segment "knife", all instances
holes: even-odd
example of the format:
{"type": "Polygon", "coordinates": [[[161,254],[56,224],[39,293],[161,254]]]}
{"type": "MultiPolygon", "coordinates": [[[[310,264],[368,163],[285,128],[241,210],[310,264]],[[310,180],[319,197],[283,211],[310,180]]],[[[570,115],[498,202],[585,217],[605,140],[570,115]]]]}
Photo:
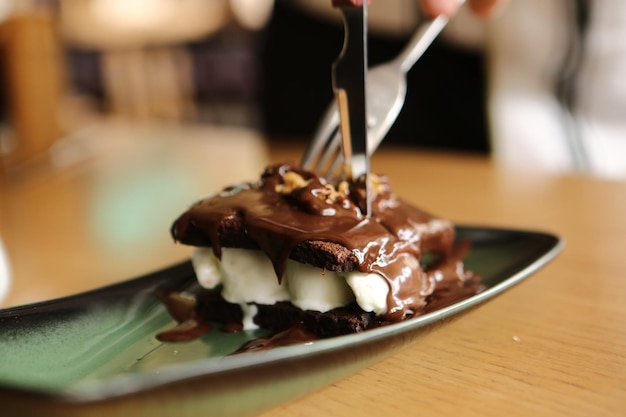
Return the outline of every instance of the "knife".
{"type": "Polygon", "coordinates": [[[366,77],[367,73],[367,1],[359,0],[332,0],[332,4],[340,10],[343,16],[345,33],[342,51],[332,67],[332,84],[338,106],[340,118],[340,129],[342,137],[342,149],[344,157],[344,175],[351,180],[363,179],[365,186],[364,204],[359,208],[366,217],[371,216],[371,197],[369,188],[369,157],[367,149],[366,77]]]}

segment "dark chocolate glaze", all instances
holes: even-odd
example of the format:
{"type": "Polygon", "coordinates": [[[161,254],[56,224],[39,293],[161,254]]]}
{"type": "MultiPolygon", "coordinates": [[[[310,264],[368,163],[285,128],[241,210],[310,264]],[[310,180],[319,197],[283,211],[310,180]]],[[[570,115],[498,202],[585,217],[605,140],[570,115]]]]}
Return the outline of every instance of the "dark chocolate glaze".
{"type": "Polygon", "coordinates": [[[159,333],[157,336],[158,341],[166,342],[185,341],[194,339],[207,333],[211,330],[211,326],[205,319],[198,308],[196,299],[182,295],[176,292],[161,292],[157,294],[161,301],[165,306],[170,314],[179,324],[175,327],[159,333]]]}
{"type": "Polygon", "coordinates": [[[291,164],[277,164],[267,168],[258,182],[229,187],[219,194],[195,203],[174,222],[171,232],[174,239],[182,243],[198,246],[210,246],[219,259],[222,246],[232,246],[257,248],[265,252],[274,265],[278,281],[282,278],[286,260],[290,258],[324,268],[333,269],[334,265],[318,264],[301,247],[314,247],[316,243],[331,243],[347,249],[353,262],[338,266],[337,270],[355,270],[365,273],[378,273],[389,283],[388,311],[384,316],[385,320],[398,321],[417,312],[424,307],[427,298],[435,289],[434,281],[423,270],[419,261],[424,253],[433,252],[444,258],[450,253],[454,239],[454,228],[450,222],[440,220],[400,199],[393,193],[386,177],[379,177],[373,186],[374,196],[371,217],[362,216],[359,206],[363,203],[364,187],[362,182],[357,181],[347,184],[343,193],[332,193],[333,198],[328,198],[331,188],[324,178],[291,164]],[[306,181],[306,185],[296,187],[288,192],[277,192],[281,187],[290,186],[290,182],[286,177],[295,173],[306,181]]]}
{"type": "Polygon", "coordinates": [[[276,347],[287,346],[297,344],[303,344],[312,342],[318,339],[318,337],[307,329],[301,324],[301,323],[297,323],[292,326],[280,331],[274,333],[267,337],[262,337],[253,339],[246,343],[232,354],[237,354],[264,351],[272,349],[276,347]]]}

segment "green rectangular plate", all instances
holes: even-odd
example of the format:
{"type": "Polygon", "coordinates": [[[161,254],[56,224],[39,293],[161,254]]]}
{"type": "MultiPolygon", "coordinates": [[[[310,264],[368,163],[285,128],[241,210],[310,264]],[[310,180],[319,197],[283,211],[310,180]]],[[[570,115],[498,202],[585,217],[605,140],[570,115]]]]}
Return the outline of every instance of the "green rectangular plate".
{"type": "Polygon", "coordinates": [[[285,401],[301,396],[370,365],[423,336],[452,317],[497,295],[535,272],[562,251],[563,241],[554,235],[539,232],[473,227],[457,227],[458,240],[470,240],[471,249],[465,260],[466,266],[480,275],[486,290],[468,299],[425,315],[365,332],[260,352],[228,356],[248,340],[264,335],[265,331],[226,333],[215,330],[200,338],[189,342],[161,343],[154,336],[174,323],[156,295],[159,289],[181,290],[193,284],[195,277],[189,262],[115,285],[60,299],[0,310],[0,414],[11,416],[94,416],[127,415],[138,416],[253,415],[285,401]]]}

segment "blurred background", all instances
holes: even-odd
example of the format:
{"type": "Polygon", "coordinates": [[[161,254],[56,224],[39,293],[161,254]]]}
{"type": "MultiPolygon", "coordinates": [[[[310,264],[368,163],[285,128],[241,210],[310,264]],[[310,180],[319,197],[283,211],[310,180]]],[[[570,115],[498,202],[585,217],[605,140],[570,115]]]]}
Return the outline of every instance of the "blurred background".
{"type": "MultiPolygon", "coordinates": [[[[278,138],[307,141],[332,97],[330,69],[342,46],[343,30],[339,15],[326,0],[5,0],[0,7],[0,86],[0,153],[6,172],[50,146],[53,141],[104,119],[167,121],[171,123],[236,126],[257,130],[270,142],[278,138]]],[[[576,172],[610,178],[624,178],[625,131],[626,91],[621,75],[626,65],[626,47],[620,40],[626,31],[626,6],[619,0],[601,2],[556,0],[547,4],[539,0],[529,0],[523,3],[510,2],[497,17],[484,21],[463,8],[409,73],[407,101],[384,143],[494,155],[498,161],[508,165],[534,167],[551,172],[576,172]]],[[[417,0],[389,0],[370,4],[369,62],[372,66],[395,57],[422,19],[417,0]]]]}
{"type": "MultiPolygon", "coordinates": [[[[343,29],[336,16],[320,16],[295,2],[263,0],[9,0],[2,2],[0,13],[2,25],[0,68],[2,72],[0,149],[6,166],[32,158],[61,136],[74,132],[103,117],[241,126],[257,129],[272,137],[309,138],[323,111],[332,98],[330,67],[341,49],[343,29]]],[[[410,100],[387,140],[444,148],[452,147],[482,152],[488,151],[483,95],[484,87],[482,54],[470,48],[457,48],[450,54],[445,42],[437,42],[411,74],[409,97],[419,92],[421,100],[410,100]],[[452,112],[458,115],[455,124],[441,123],[441,114],[452,112]],[[420,125],[420,135],[415,134],[415,125],[420,125]]],[[[420,16],[415,2],[397,2],[390,21],[372,25],[369,60],[372,65],[394,57],[412,33],[420,16]]],[[[371,15],[377,16],[374,4],[371,15]]]]}
{"type": "Polygon", "coordinates": [[[7,164],[22,162],[45,150],[57,139],[94,122],[94,118],[115,117],[138,120],[162,120],[174,122],[200,122],[250,126],[258,126],[259,50],[261,40],[257,35],[271,14],[271,1],[190,0],[125,1],[121,0],[11,0],[2,2],[1,18],[2,124],[1,148],[7,164]]]}

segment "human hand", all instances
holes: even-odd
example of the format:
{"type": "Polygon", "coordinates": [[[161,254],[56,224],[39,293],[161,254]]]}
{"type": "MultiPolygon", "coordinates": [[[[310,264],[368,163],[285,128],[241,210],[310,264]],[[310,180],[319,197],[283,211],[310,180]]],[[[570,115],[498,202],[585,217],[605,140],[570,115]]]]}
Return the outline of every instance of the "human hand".
{"type": "MultiPolygon", "coordinates": [[[[427,16],[433,18],[442,14],[448,16],[455,14],[459,7],[459,0],[419,0],[422,9],[427,16]]],[[[477,15],[484,18],[491,16],[506,3],[506,0],[467,0],[468,4],[472,11],[477,15]]]]}

